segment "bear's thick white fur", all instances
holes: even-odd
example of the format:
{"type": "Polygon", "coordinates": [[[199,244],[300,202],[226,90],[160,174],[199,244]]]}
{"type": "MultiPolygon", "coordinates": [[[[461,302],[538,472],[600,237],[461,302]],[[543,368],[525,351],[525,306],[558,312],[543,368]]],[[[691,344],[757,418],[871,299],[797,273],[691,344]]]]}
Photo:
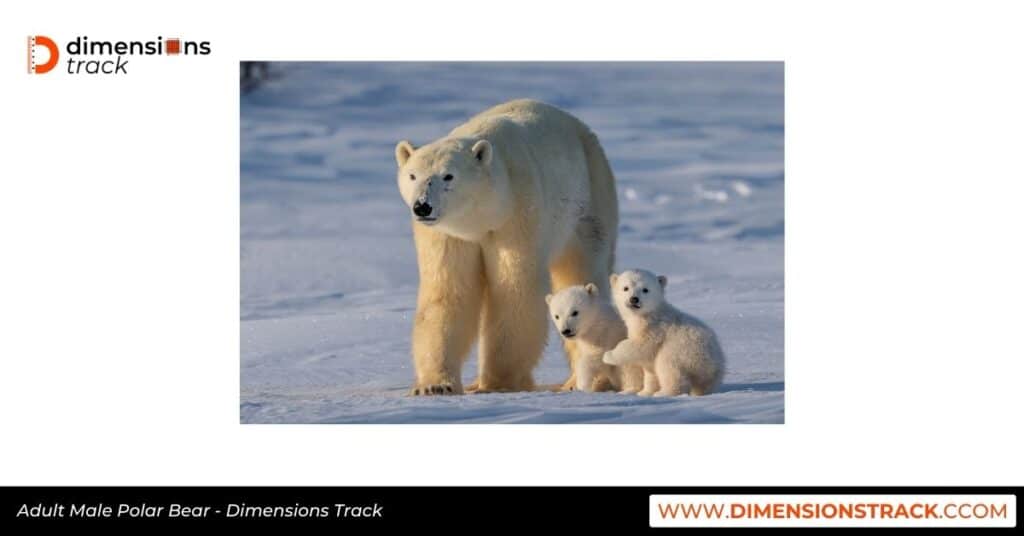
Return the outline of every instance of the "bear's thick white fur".
{"type": "Polygon", "coordinates": [[[614,366],[603,363],[602,358],[605,352],[612,349],[627,336],[626,326],[608,300],[600,295],[600,291],[594,283],[583,286],[577,285],[563,289],[546,297],[552,321],[561,336],[576,343],[578,351],[575,368],[577,389],[587,392],[611,390],[627,393],[636,393],[642,389],[643,370],[639,365],[614,366]]]}
{"type": "MultiPolygon", "coordinates": [[[[479,337],[479,377],[471,391],[527,391],[535,388],[532,373],[546,343],[545,293],[596,280],[606,292],[619,223],[614,178],[598,139],[580,120],[552,106],[529,100],[515,100],[482,112],[444,137],[418,148],[403,140],[395,148],[400,193],[413,214],[413,229],[419,267],[420,284],[412,337],[412,351],[416,374],[412,394],[462,394],[461,368],[473,342],[479,337]]],[[[576,347],[572,342],[565,344],[571,368],[575,364],[576,347]]],[[[571,375],[565,386],[576,383],[571,375]]]]}
{"type": "Polygon", "coordinates": [[[603,362],[614,365],[640,364],[644,370],[644,387],[639,395],[670,396],[680,395],[686,389],[691,396],[705,395],[718,387],[724,374],[725,358],[715,333],[701,321],[678,310],[665,300],[663,293],[668,279],[643,270],[631,270],[610,276],[613,301],[627,327],[628,336],[611,351],[604,354],[603,362]]]}

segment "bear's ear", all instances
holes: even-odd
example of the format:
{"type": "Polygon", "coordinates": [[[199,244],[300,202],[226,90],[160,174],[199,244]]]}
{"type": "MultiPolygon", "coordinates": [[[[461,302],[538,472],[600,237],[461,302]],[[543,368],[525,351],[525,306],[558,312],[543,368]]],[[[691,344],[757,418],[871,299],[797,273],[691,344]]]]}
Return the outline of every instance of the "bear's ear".
{"type": "Polygon", "coordinates": [[[400,167],[404,165],[415,151],[415,147],[407,140],[401,140],[396,146],[395,151],[395,155],[398,166],[400,167]]]}
{"type": "Polygon", "coordinates": [[[473,145],[471,150],[476,160],[486,166],[490,164],[493,154],[493,149],[491,144],[486,140],[479,140],[473,145]]]}
{"type": "Polygon", "coordinates": [[[613,287],[616,283],[616,281],[618,277],[618,275],[614,273],[612,273],[609,278],[610,283],[613,287]]]}
{"type": "Polygon", "coordinates": [[[549,306],[554,295],[551,294],[547,294],[545,298],[545,299],[546,302],[549,306]]]}
{"type": "Polygon", "coordinates": [[[657,275],[657,279],[660,285],[663,289],[667,286],[667,277],[659,275],[658,277],[657,275]]]}
{"type": "Polygon", "coordinates": [[[597,286],[593,283],[589,283],[585,285],[585,289],[589,295],[593,296],[597,296],[599,294],[599,290],[597,286]]]}

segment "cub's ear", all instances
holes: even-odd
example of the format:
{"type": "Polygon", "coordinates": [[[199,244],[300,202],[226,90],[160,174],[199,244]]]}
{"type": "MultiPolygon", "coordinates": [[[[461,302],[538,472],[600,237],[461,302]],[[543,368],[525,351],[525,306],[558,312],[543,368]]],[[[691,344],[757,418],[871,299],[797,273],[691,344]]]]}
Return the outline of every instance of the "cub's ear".
{"type": "Polygon", "coordinates": [[[613,287],[616,283],[616,281],[618,277],[618,275],[614,273],[612,273],[609,278],[610,283],[613,287]]]}
{"type": "Polygon", "coordinates": [[[546,302],[549,306],[554,295],[551,294],[547,294],[545,298],[545,299],[546,302]]]}
{"type": "Polygon", "coordinates": [[[659,283],[663,289],[667,286],[667,277],[658,275],[657,279],[659,283]]]}
{"type": "Polygon", "coordinates": [[[395,157],[399,167],[403,166],[411,156],[415,150],[415,148],[408,140],[402,140],[395,146],[395,157]]]}
{"type": "Polygon", "coordinates": [[[486,166],[490,164],[493,156],[493,149],[491,144],[486,140],[480,140],[473,145],[471,150],[476,160],[486,166]]]}
{"type": "Polygon", "coordinates": [[[597,286],[593,283],[589,283],[585,285],[585,289],[589,295],[593,296],[597,296],[599,294],[599,290],[597,286]]]}

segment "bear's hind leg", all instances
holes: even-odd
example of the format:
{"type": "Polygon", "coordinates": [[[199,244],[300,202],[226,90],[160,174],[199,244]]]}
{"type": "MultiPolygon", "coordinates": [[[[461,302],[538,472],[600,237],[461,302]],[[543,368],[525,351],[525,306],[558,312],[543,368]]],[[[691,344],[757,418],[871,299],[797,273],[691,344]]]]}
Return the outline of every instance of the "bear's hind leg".
{"type": "Polygon", "coordinates": [[[688,377],[689,383],[689,387],[688,391],[690,396],[702,396],[711,392],[717,387],[718,381],[714,375],[700,374],[693,374],[688,377]]]}

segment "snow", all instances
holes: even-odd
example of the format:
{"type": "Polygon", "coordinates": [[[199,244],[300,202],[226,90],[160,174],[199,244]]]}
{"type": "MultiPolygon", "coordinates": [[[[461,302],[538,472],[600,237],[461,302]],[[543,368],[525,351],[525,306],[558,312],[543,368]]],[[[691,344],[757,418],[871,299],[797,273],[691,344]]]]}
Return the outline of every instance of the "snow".
{"type": "MultiPolygon", "coordinates": [[[[270,65],[271,79],[241,97],[241,340],[240,415],[242,423],[780,423],[784,421],[783,287],[783,75],[781,63],[447,63],[287,63],[270,65]],[[418,281],[408,213],[397,192],[393,147],[400,138],[423,143],[438,137],[475,113],[508,99],[533,97],[564,108],[587,122],[603,142],[617,177],[621,204],[617,268],[644,267],[669,277],[668,299],[717,330],[730,366],[721,391],[703,397],[645,398],[630,395],[540,392],[415,398],[406,396],[413,374],[408,347],[418,281]]],[[[542,362],[534,374],[540,384],[561,383],[569,372],[553,328],[542,362]]],[[[463,371],[466,384],[476,376],[475,351],[463,371]]]]}

